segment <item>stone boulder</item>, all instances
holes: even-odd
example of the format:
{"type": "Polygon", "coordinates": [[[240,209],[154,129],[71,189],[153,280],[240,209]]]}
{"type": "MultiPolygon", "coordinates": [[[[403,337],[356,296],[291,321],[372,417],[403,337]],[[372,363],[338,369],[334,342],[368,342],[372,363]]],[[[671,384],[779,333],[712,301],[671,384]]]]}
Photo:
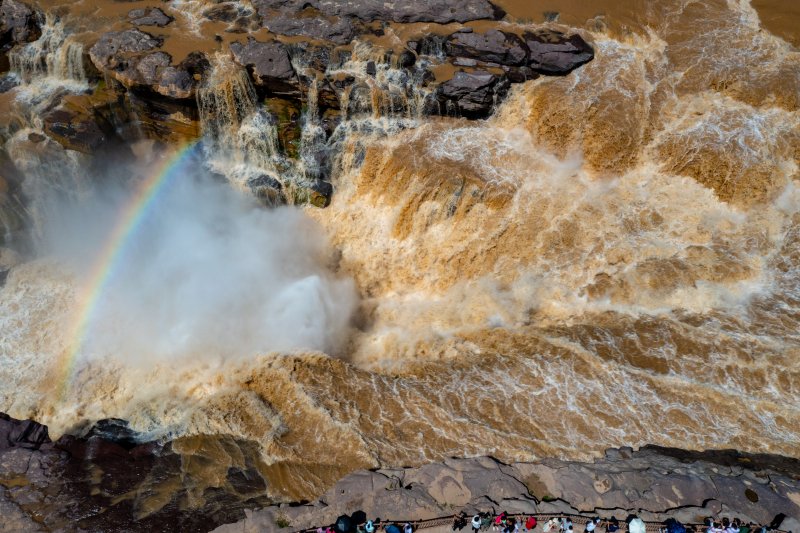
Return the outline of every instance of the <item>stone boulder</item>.
{"type": "Polygon", "coordinates": [[[41,28],[42,16],[35,9],[24,3],[14,0],[2,0],[0,3],[0,50],[6,50],[15,45],[35,41],[41,34],[41,28]]]}
{"type": "Polygon", "coordinates": [[[594,52],[591,46],[578,34],[567,35],[560,31],[549,29],[543,29],[533,32],[526,32],[523,37],[529,50],[529,66],[534,70],[541,73],[551,75],[563,75],[567,74],[576,68],[592,60],[594,56],[594,52]]]}
{"type": "Polygon", "coordinates": [[[194,52],[178,65],[173,65],[171,55],[158,49],[162,44],[162,40],[138,29],[132,29],[120,32],[110,32],[103,35],[89,51],[89,56],[97,69],[108,74],[127,88],[145,89],[172,99],[193,99],[197,87],[210,64],[203,54],[194,52]]]}
{"type": "Polygon", "coordinates": [[[280,11],[263,18],[263,26],[273,33],[290,36],[303,36],[331,42],[338,45],[344,45],[349,43],[358,35],[364,32],[364,27],[362,23],[353,17],[333,17],[327,16],[318,11],[311,16],[307,16],[305,12],[301,12],[299,17],[295,12],[280,11]]]}
{"type": "Polygon", "coordinates": [[[172,65],[172,58],[168,53],[160,51],[145,55],[141,58],[136,66],[136,75],[132,80],[134,85],[141,85],[149,88],[159,94],[173,98],[190,98],[194,95],[195,80],[191,74],[184,69],[178,68],[172,65]]]}
{"type": "Polygon", "coordinates": [[[161,9],[154,7],[150,8],[136,9],[130,11],[128,14],[129,22],[136,26],[153,26],[164,27],[174,21],[174,18],[165,14],[161,9]]]}
{"type": "Polygon", "coordinates": [[[209,20],[213,21],[232,22],[237,19],[240,15],[238,7],[232,3],[221,3],[214,6],[203,11],[203,16],[209,20]]]}
{"type": "Polygon", "coordinates": [[[437,96],[444,114],[454,114],[468,118],[474,119],[487,117],[492,113],[496,100],[503,97],[506,93],[509,85],[506,79],[486,71],[478,70],[471,72],[459,71],[450,79],[440,85],[437,89],[437,96]]]}
{"type": "Polygon", "coordinates": [[[214,5],[204,10],[202,14],[206,19],[218,22],[225,22],[231,24],[226,31],[234,33],[245,33],[249,31],[257,31],[260,26],[259,15],[250,7],[238,2],[222,2],[214,5]]]}
{"type": "Polygon", "coordinates": [[[5,450],[16,447],[34,450],[38,450],[43,444],[51,442],[48,433],[47,427],[31,420],[24,420],[24,421],[13,419],[4,413],[0,413],[0,450],[5,450]]]}
{"type": "Polygon", "coordinates": [[[260,42],[248,37],[247,44],[231,43],[230,48],[235,62],[248,70],[256,86],[262,88],[271,93],[279,95],[299,95],[299,81],[285,45],[276,41],[260,42]]]}
{"type": "Polygon", "coordinates": [[[487,0],[397,0],[390,2],[379,0],[254,0],[254,4],[263,18],[271,11],[280,11],[290,14],[297,14],[305,9],[312,8],[329,17],[353,17],[368,22],[377,21],[387,21],[407,23],[416,22],[435,22],[444,24],[454,22],[464,22],[482,19],[500,20],[506,13],[487,0]]]}
{"type": "Polygon", "coordinates": [[[90,58],[98,70],[116,72],[126,70],[128,66],[128,61],[137,54],[154,50],[162,45],[164,40],[137,29],[131,29],[119,32],[111,32],[103,34],[97,42],[93,45],[89,51],[90,58]]]}
{"type": "Polygon", "coordinates": [[[481,62],[512,66],[520,66],[526,63],[528,56],[528,50],[521,38],[514,34],[493,29],[482,33],[467,33],[459,32],[452,34],[446,42],[445,49],[448,56],[455,57],[471,58],[481,62]]]}

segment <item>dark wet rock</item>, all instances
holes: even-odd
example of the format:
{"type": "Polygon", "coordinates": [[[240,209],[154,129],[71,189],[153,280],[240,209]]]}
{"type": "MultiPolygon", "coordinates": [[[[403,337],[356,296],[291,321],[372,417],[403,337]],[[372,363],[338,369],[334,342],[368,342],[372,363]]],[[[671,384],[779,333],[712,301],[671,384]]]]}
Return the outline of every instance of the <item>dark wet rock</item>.
{"type": "Polygon", "coordinates": [[[330,17],[316,11],[309,16],[306,12],[297,13],[290,11],[284,10],[262,14],[263,26],[273,33],[290,36],[303,36],[331,42],[340,45],[348,44],[358,35],[364,32],[363,24],[353,17],[330,17]]]}
{"type": "Polygon", "coordinates": [[[529,59],[529,66],[534,70],[543,74],[556,75],[563,75],[592,60],[594,56],[594,52],[591,46],[578,34],[567,35],[560,31],[549,29],[544,29],[533,32],[524,33],[525,42],[530,52],[529,59]]]}
{"type": "Polygon", "coordinates": [[[93,153],[107,140],[105,135],[93,117],[65,109],[59,108],[50,112],[43,117],[44,129],[48,136],[66,148],[89,154],[93,153]]]}
{"type": "Polygon", "coordinates": [[[237,19],[240,15],[239,11],[236,5],[232,3],[220,3],[204,11],[203,16],[208,19],[214,21],[232,22],[237,19]]]}
{"type": "Polygon", "coordinates": [[[196,105],[191,101],[173,100],[162,98],[153,98],[151,95],[130,91],[125,94],[125,105],[132,119],[147,137],[169,143],[180,144],[197,139],[200,135],[199,117],[196,105]]]}
{"type": "Polygon", "coordinates": [[[16,44],[20,44],[35,41],[41,34],[41,24],[43,17],[33,8],[25,3],[14,0],[2,0],[0,3],[0,49],[7,49],[16,44]]]}
{"type": "Polygon", "coordinates": [[[160,8],[147,8],[145,9],[137,9],[131,10],[128,14],[129,22],[134,25],[139,26],[153,26],[164,27],[174,21],[174,18],[165,14],[160,8]]]}
{"type": "Polygon", "coordinates": [[[90,430],[86,437],[87,439],[98,438],[116,444],[127,450],[134,448],[138,444],[137,433],[130,428],[128,422],[121,419],[111,418],[99,420],[90,430]]]}
{"type": "Polygon", "coordinates": [[[354,17],[364,21],[423,22],[449,23],[485,19],[498,20],[504,16],[504,12],[487,0],[397,0],[391,3],[381,0],[254,0],[254,4],[260,12],[266,13],[270,10],[281,10],[295,15],[308,8],[316,9],[326,16],[345,17],[354,17]]]}
{"type": "Polygon", "coordinates": [[[286,199],[283,191],[283,187],[281,182],[275,178],[266,174],[261,175],[248,180],[247,185],[253,195],[261,201],[265,205],[269,207],[272,206],[282,205],[286,203],[286,199]]]}
{"type": "Polygon", "coordinates": [[[245,518],[244,509],[267,504],[266,486],[256,445],[223,437],[217,442],[189,439],[184,445],[192,451],[180,455],[171,443],[142,442],[119,420],[105,421],[94,428],[87,437],[63,436],[54,443],[47,439],[47,428],[33,422],[16,420],[0,413],[0,528],[4,531],[172,531],[181,532],[207,531],[219,525],[245,518]],[[220,469],[212,476],[216,481],[204,478],[205,473],[214,468],[220,469]]]}
{"type": "MultiPolygon", "coordinates": [[[[486,0],[432,0],[424,2],[411,0],[404,0],[388,3],[381,0],[353,0],[342,2],[330,0],[254,0],[254,4],[264,26],[274,33],[291,36],[300,35],[332,42],[336,44],[347,44],[358,35],[368,31],[363,23],[375,21],[413,22],[434,22],[445,23],[484,19],[501,19],[504,13],[486,0]]],[[[369,31],[374,34],[380,34],[383,30],[374,28],[369,31]]]]}
{"type": "Polygon", "coordinates": [[[10,73],[6,73],[0,77],[0,94],[7,92],[12,89],[20,85],[20,79],[16,74],[10,73]]]}
{"type": "Polygon", "coordinates": [[[159,94],[173,98],[189,98],[193,96],[197,80],[186,70],[171,65],[171,56],[163,52],[157,52],[144,57],[138,66],[138,70],[142,74],[141,83],[147,86],[159,94]]]}
{"type": "Polygon", "coordinates": [[[285,45],[277,41],[265,42],[259,42],[252,38],[248,38],[247,44],[232,43],[230,47],[235,61],[241,66],[246,67],[256,85],[272,93],[279,94],[294,94],[299,92],[299,81],[292,65],[288,51],[285,45]]]}
{"type": "Polygon", "coordinates": [[[132,29],[119,32],[110,32],[102,35],[89,52],[90,57],[97,68],[102,71],[118,71],[125,70],[128,66],[128,59],[130,55],[153,50],[161,46],[162,39],[136,29],[132,29]]]}
{"type": "Polygon", "coordinates": [[[516,66],[525,64],[528,56],[528,51],[527,47],[520,37],[511,33],[504,32],[497,30],[491,30],[481,33],[467,33],[457,32],[450,36],[445,45],[445,49],[448,56],[470,58],[487,63],[495,63],[503,65],[516,66]]]}
{"type": "Polygon", "coordinates": [[[31,420],[24,420],[24,421],[13,419],[4,413],[0,413],[0,450],[4,450],[17,447],[33,450],[37,450],[44,444],[50,442],[47,427],[31,420]]]}
{"type": "Polygon", "coordinates": [[[328,182],[320,180],[316,181],[308,188],[307,193],[308,197],[307,202],[317,207],[322,208],[329,206],[333,193],[333,186],[328,182]]]}
{"type": "Polygon", "coordinates": [[[296,44],[289,46],[289,53],[292,58],[297,60],[308,68],[315,77],[317,73],[324,73],[330,64],[333,53],[332,47],[305,42],[296,44]]]}
{"type": "Polygon", "coordinates": [[[230,468],[228,472],[227,479],[236,492],[241,494],[260,493],[266,489],[266,483],[257,470],[250,468],[244,469],[234,468],[230,468]]]}
{"type": "Polygon", "coordinates": [[[223,2],[215,5],[203,11],[203,15],[206,19],[219,22],[225,22],[231,24],[226,31],[236,33],[244,33],[258,30],[260,26],[260,22],[259,18],[252,8],[240,4],[236,2],[223,2]]]}
{"type": "Polygon", "coordinates": [[[145,89],[162,96],[174,99],[193,99],[197,87],[202,80],[203,74],[211,67],[204,55],[198,52],[192,52],[189,57],[178,65],[173,65],[171,56],[167,52],[156,50],[162,45],[162,40],[138,29],[134,29],[121,32],[111,32],[103,35],[89,51],[90,58],[97,69],[108,74],[127,88],[145,89]]]}
{"type": "Polygon", "coordinates": [[[408,50],[403,50],[400,54],[398,58],[398,66],[402,68],[410,68],[414,66],[416,62],[417,57],[414,53],[408,50]]]}
{"type": "Polygon", "coordinates": [[[508,80],[512,83],[522,83],[526,81],[538,78],[539,74],[529,67],[525,66],[520,67],[502,67],[508,80]]]}
{"type": "Polygon", "coordinates": [[[449,114],[453,111],[460,116],[468,118],[484,118],[490,115],[497,99],[504,96],[508,88],[508,82],[503,78],[485,71],[478,71],[471,72],[459,71],[449,80],[441,84],[437,90],[437,97],[444,108],[443,112],[449,114]]]}
{"type": "Polygon", "coordinates": [[[193,80],[200,81],[211,69],[211,64],[206,55],[201,52],[193,51],[178,65],[178,69],[185,71],[192,76],[193,80]]]}

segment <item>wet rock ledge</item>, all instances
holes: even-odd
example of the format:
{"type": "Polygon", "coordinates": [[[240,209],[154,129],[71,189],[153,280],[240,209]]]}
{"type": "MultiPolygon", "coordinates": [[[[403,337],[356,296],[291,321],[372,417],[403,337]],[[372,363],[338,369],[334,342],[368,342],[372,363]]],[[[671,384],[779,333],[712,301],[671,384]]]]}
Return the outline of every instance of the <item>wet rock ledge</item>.
{"type": "MultiPolygon", "coordinates": [[[[84,68],[91,84],[90,94],[72,98],[57,117],[44,116],[46,122],[68,123],[68,113],[83,129],[51,128],[47,133],[68,148],[91,153],[97,140],[126,134],[122,125],[139,121],[139,132],[171,143],[199,136],[197,95],[210,82],[212,67],[224,57],[248,72],[259,99],[284,127],[281,138],[283,151],[292,156],[298,140],[297,118],[313,93],[328,136],[343,117],[353,117],[363,112],[374,115],[394,114],[424,93],[420,114],[461,116],[469,119],[486,118],[512,85],[543,75],[565,75],[593,59],[594,50],[577,31],[556,25],[522,26],[505,23],[503,11],[487,0],[399,0],[388,3],[377,0],[351,0],[343,3],[324,0],[255,0],[246,4],[237,2],[211,2],[201,16],[203,21],[228,26],[222,33],[204,35],[204,50],[189,51],[185,57],[176,57],[166,41],[177,32],[176,17],[182,8],[167,1],[161,8],[136,8],[105,25],[113,30],[99,33],[83,44],[84,68]],[[360,59],[361,69],[341,68],[357,55],[355,42],[373,48],[372,60],[360,59]],[[382,95],[381,109],[364,109],[365,96],[381,90],[382,84],[393,86],[382,95]],[[97,127],[85,125],[89,117],[97,117],[97,127]],[[294,128],[286,126],[284,114],[291,118],[294,128]],[[401,37],[382,40],[388,34],[401,37]],[[467,25],[480,21],[478,28],[467,25]]],[[[20,0],[0,0],[0,75],[9,70],[8,52],[38,39],[46,23],[46,15],[20,0]]],[[[18,83],[17,78],[0,76],[0,86],[18,83]]]]}
{"type": "MultiPolygon", "coordinates": [[[[266,191],[269,179],[282,185],[256,196],[268,204],[309,203],[323,208],[330,203],[338,137],[334,134],[343,121],[373,130],[372,118],[404,120],[439,115],[475,120],[489,117],[514,84],[544,76],[564,76],[592,60],[595,52],[579,31],[554,24],[520,25],[504,21],[505,13],[488,0],[347,0],[306,0],[198,1],[208,7],[197,13],[201,33],[185,40],[181,37],[187,28],[181,3],[165,0],[159,7],[145,6],[133,0],[129,8],[100,21],[87,21],[91,31],[73,34],[74,19],[67,4],[46,12],[21,0],[0,0],[0,95],[27,83],[38,83],[35,72],[12,72],[11,59],[24,48],[55,55],[49,35],[63,31],[69,35],[61,45],[82,58],[61,74],[87,86],[83,93],[65,91],[39,107],[43,134],[66,149],[93,157],[114,146],[123,150],[144,138],[169,145],[183,145],[200,139],[230,135],[255,110],[265,118],[258,123],[276,128],[276,141],[269,175],[255,177],[257,190],[266,191]]],[[[0,131],[7,136],[26,126],[9,116],[0,118],[0,131]]],[[[45,64],[44,54],[36,61],[45,64]]]]}
{"type": "Polygon", "coordinates": [[[413,468],[390,468],[350,473],[314,502],[269,504],[269,484],[255,444],[211,435],[188,444],[145,442],[120,419],[100,420],[82,438],[67,435],[52,443],[45,426],[0,415],[0,531],[175,531],[262,532],[295,530],[333,523],[337,516],[359,511],[388,520],[426,519],[451,515],[459,509],[502,510],[513,513],[586,513],[622,517],[633,511],[646,520],[662,520],[669,515],[689,524],[709,515],[728,515],[765,524],[782,512],[786,517],[780,527],[785,531],[800,531],[800,460],[778,456],[740,453],[732,450],[697,452],[651,446],[634,451],[629,448],[612,449],[591,464],[547,459],[532,463],[503,464],[491,458],[453,459],[413,468]]]}

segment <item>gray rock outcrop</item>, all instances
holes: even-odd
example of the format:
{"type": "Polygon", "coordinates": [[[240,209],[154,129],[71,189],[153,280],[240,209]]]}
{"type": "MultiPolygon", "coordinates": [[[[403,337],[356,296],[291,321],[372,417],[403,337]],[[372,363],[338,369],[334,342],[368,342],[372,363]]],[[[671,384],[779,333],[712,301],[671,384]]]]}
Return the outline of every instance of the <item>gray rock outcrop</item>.
{"type": "Polygon", "coordinates": [[[90,50],[89,55],[92,62],[98,70],[109,74],[126,87],[145,89],[173,99],[185,99],[192,98],[203,72],[210,64],[200,53],[193,53],[184,61],[177,65],[173,65],[171,56],[159,49],[164,40],[137,29],[131,29],[119,32],[111,32],[104,34],[90,50]]]}
{"type": "Polygon", "coordinates": [[[391,3],[380,0],[256,0],[253,3],[262,15],[268,15],[271,10],[295,14],[309,8],[316,10],[327,16],[346,17],[354,17],[367,22],[378,20],[406,23],[415,22],[435,22],[444,24],[454,22],[464,22],[483,19],[497,20],[504,16],[503,11],[487,0],[396,0],[391,3]]]}
{"type": "Polygon", "coordinates": [[[451,35],[446,44],[446,49],[449,56],[463,57],[510,66],[520,66],[526,62],[528,55],[527,47],[520,37],[511,33],[493,30],[482,33],[468,33],[458,32],[451,35]]]}
{"type": "Polygon", "coordinates": [[[523,35],[530,53],[529,58],[529,66],[533,69],[544,74],[559,75],[567,74],[576,68],[592,60],[594,56],[594,51],[578,34],[568,35],[556,30],[548,29],[544,29],[533,32],[528,32],[523,35]]]}
{"type": "Polygon", "coordinates": [[[144,8],[131,10],[128,14],[129,21],[136,26],[153,26],[164,27],[171,23],[174,19],[166,14],[159,8],[144,8]]]}
{"type": "Polygon", "coordinates": [[[285,45],[279,42],[260,42],[250,37],[245,44],[233,43],[230,48],[236,63],[246,68],[257,86],[263,87],[270,92],[283,95],[299,93],[299,81],[292,65],[291,60],[285,45]]]}
{"type": "Polygon", "coordinates": [[[455,114],[469,118],[484,118],[490,115],[497,100],[506,94],[508,87],[508,83],[504,78],[485,71],[478,70],[473,72],[457,71],[453,77],[439,86],[437,96],[446,114],[455,114]]]}
{"type": "Polygon", "coordinates": [[[0,3],[0,49],[11,45],[24,43],[33,41],[37,39],[41,33],[41,17],[39,13],[27,4],[14,0],[3,0],[0,3]]]}

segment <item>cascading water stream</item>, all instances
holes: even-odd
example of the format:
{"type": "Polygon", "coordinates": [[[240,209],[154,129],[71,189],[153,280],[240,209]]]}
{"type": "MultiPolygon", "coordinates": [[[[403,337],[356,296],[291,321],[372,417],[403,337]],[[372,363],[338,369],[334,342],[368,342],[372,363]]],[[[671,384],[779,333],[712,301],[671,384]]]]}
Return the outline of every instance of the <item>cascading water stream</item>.
{"type": "Polygon", "coordinates": [[[245,70],[235,66],[227,57],[217,56],[210,75],[204,86],[197,91],[197,99],[202,131],[208,145],[207,154],[211,167],[225,175],[234,182],[243,187],[248,180],[265,173],[283,181],[291,177],[287,174],[288,166],[279,149],[276,125],[267,111],[260,105],[254,88],[245,70]]]}
{"type": "Polygon", "coordinates": [[[11,71],[17,74],[25,85],[25,92],[29,93],[28,98],[36,99],[39,94],[60,90],[79,92],[88,89],[88,81],[84,63],[84,46],[72,37],[60,19],[53,15],[48,14],[42,27],[42,34],[36,41],[14,48],[9,55],[11,71]]]}

